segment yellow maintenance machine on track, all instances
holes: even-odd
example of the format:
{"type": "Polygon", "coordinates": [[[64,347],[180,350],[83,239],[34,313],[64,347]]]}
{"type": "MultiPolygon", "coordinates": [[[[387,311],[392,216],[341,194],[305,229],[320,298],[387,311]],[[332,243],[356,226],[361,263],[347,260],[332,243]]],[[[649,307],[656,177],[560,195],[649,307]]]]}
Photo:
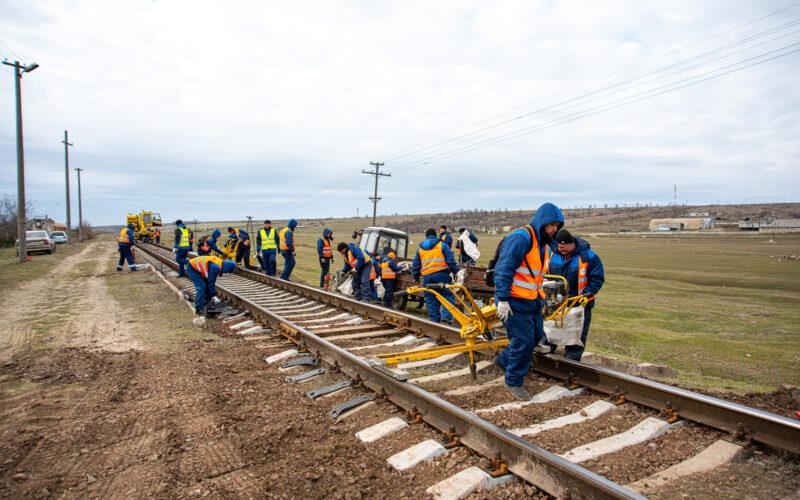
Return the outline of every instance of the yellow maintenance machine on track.
{"type": "Polygon", "coordinates": [[[134,224],[134,238],[138,241],[151,242],[155,240],[155,234],[156,228],[162,228],[162,222],[160,214],[149,211],[141,211],[138,215],[134,214],[128,214],[126,218],[126,224],[134,224]]]}

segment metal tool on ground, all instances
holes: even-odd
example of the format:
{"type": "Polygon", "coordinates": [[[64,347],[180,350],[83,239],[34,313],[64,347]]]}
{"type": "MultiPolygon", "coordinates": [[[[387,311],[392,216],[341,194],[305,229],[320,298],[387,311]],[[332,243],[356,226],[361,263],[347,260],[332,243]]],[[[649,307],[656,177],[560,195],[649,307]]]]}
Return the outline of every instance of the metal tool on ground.
{"type": "Polygon", "coordinates": [[[375,367],[389,366],[401,363],[433,358],[445,355],[465,352],[469,353],[470,369],[473,379],[477,378],[474,350],[494,348],[508,345],[509,341],[507,337],[496,339],[491,330],[504,326],[497,318],[497,308],[491,299],[488,305],[481,307],[476,303],[466,286],[460,285],[432,284],[427,287],[414,286],[398,293],[405,293],[428,292],[433,294],[461,325],[460,334],[465,341],[464,343],[433,347],[433,348],[397,353],[376,355],[371,360],[375,367]],[[461,303],[461,309],[438,293],[444,289],[459,290],[463,293],[464,300],[459,295],[455,295],[457,301],[461,303]],[[484,336],[483,340],[477,337],[484,336]]]}

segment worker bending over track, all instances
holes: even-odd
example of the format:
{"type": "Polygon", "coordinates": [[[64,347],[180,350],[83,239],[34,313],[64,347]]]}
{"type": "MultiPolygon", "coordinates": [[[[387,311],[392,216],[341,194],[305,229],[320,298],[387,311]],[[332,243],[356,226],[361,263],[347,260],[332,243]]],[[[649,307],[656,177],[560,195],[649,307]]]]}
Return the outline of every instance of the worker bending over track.
{"type": "Polygon", "coordinates": [[[261,254],[261,266],[267,276],[276,276],[276,262],[278,242],[277,232],[271,226],[271,220],[264,220],[264,226],[259,232],[257,236],[257,247],[261,254]]]}
{"type": "Polygon", "coordinates": [[[215,286],[216,279],[225,273],[233,273],[236,268],[236,264],[232,261],[210,256],[200,256],[190,260],[187,269],[188,276],[192,281],[195,287],[195,314],[205,313],[208,317],[212,317],[217,313],[213,309],[213,305],[219,302],[215,286]]]}
{"type": "Polygon", "coordinates": [[[510,344],[495,360],[495,364],[505,371],[505,386],[514,397],[527,402],[531,396],[523,386],[524,377],[529,370],[534,348],[544,337],[543,318],[542,311],[545,304],[545,293],[542,285],[544,276],[548,271],[548,260],[552,252],[547,246],[555,234],[564,224],[564,218],[559,208],[551,203],[544,203],[536,212],[528,226],[516,229],[509,233],[499,245],[494,269],[495,301],[497,308],[497,316],[505,325],[510,344]]]}
{"type": "Polygon", "coordinates": [[[329,281],[330,264],[333,262],[333,251],[332,247],[333,235],[331,228],[324,228],[322,235],[317,241],[317,250],[321,269],[320,284],[320,288],[327,289],[326,285],[326,281],[329,281]]]}
{"type": "Polygon", "coordinates": [[[219,256],[223,256],[224,252],[217,246],[217,242],[221,236],[221,232],[219,229],[215,229],[209,237],[201,238],[198,242],[198,255],[200,256],[211,255],[212,251],[216,252],[219,256]]]}
{"type": "MultiPolygon", "coordinates": [[[[438,238],[435,230],[431,228],[426,231],[426,240],[421,242],[412,264],[412,276],[417,282],[422,274],[424,288],[436,283],[453,284],[450,274],[458,272],[458,267],[456,263],[450,246],[443,240],[441,234],[438,238]]],[[[447,309],[442,307],[435,295],[429,292],[423,292],[429,320],[438,323],[443,319],[447,322],[453,322],[453,316],[447,309]]],[[[455,305],[455,297],[449,289],[443,288],[439,294],[455,305]]]]}
{"type": "Polygon", "coordinates": [[[176,262],[179,264],[178,277],[186,277],[186,264],[189,262],[187,256],[191,249],[190,236],[190,232],[183,223],[181,219],[176,220],[175,239],[173,253],[176,253],[176,262]]]}
{"type": "MultiPolygon", "coordinates": [[[[584,295],[589,301],[584,310],[584,321],[581,336],[582,346],[577,345],[565,346],[565,357],[579,362],[584,351],[592,316],[592,310],[595,305],[595,296],[600,290],[604,283],[604,270],[602,262],[597,254],[591,250],[589,243],[579,237],[573,235],[564,228],[556,233],[554,242],[551,247],[556,246],[557,250],[550,259],[549,268],[549,274],[566,277],[569,292],[568,296],[584,295]]],[[[546,344],[555,350],[556,345],[546,344]]]]}
{"type": "Polygon", "coordinates": [[[293,234],[293,232],[298,223],[295,219],[290,219],[286,227],[280,230],[279,236],[280,248],[280,252],[284,259],[284,266],[280,278],[281,279],[289,281],[290,280],[290,276],[295,265],[295,258],[296,254],[295,247],[295,240],[293,234]]]}
{"type": "Polygon", "coordinates": [[[236,252],[235,260],[238,265],[244,259],[244,267],[247,269],[252,269],[250,262],[250,235],[237,227],[228,227],[228,238],[234,240],[233,244],[236,252]]]}
{"type": "Polygon", "coordinates": [[[390,308],[391,306],[391,302],[396,276],[396,275],[403,270],[395,263],[396,255],[389,247],[384,252],[383,258],[381,262],[381,280],[384,290],[383,303],[385,307],[390,308]]]}
{"type": "Polygon", "coordinates": [[[364,302],[369,302],[371,297],[369,282],[369,278],[372,267],[372,259],[355,244],[340,242],[337,247],[337,251],[342,254],[345,264],[342,270],[344,274],[350,273],[352,277],[353,294],[355,299],[364,302]]]}
{"type": "Polygon", "coordinates": [[[122,271],[124,267],[124,262],[127,261],[130,271],[137,271],[134,261],[132,250],[132,246],[135,245],[134,232],[135,225],[131,223],[121,230],[118,239],[118,249],[120,256],[119,262],[116,269],[118,271],[122,271]]]}

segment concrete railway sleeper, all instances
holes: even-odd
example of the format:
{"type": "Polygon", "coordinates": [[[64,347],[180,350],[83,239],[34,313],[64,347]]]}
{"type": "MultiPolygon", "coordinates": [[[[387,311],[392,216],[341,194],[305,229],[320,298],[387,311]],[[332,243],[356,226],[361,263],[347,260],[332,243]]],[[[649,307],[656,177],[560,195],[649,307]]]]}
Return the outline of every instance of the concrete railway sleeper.
{"type": "MultiPolygon", "coordinates": [[[[616,403],[628,401],[661,411],[661,418],[648,418],[625,432],[557,454],[546,451],[522,437],[596,418],[614,407],[612,403],[600,401],[575,414],[566,415],[526,428],[504,429],[478,416],[494,409],[465,410],[417,386],[426,376],[412,378],[409,382],[403,382],[374,369],[365,359],[334,343],[341,339],[370,339],[369,334],[376,332],[384,340],[389,332],[402,340],[379,345],[396,345],[400,342],[419,342],[418,336],[453,342],[461,340],[456,329],[298,284],[275,279],[251,271],[237,270],[237,275],[218,280],[220,294],[281,335],[306,348],[316,358],[347,375],[354,386],[362,387],[414,414],[444,434],[457,436],[458,442],[486,457],[499,457],[497,464],[552,495],[586,498],[642,498],[637,493],[577,465],[614,452],[629,443],[645,442],[662,434],[684,418],[729,432],[736,436],[797,453],[800,427],[796,421],[688,391],[549,355],[536,356],[533,369],[548,376],[567,381],[568,387],[555,387],[543,392],[531,404],[550,401],[580,393],[584,387],[612,395],[616,403]]],[[[166,266],[176,267],[165,250],[148,246],[145,251],[166,266]]],[[[529,403],[507,403],[497,411],[514,411],[529,403]]],[[[366,344],[352,350],[380,347],[366,344]]]]}

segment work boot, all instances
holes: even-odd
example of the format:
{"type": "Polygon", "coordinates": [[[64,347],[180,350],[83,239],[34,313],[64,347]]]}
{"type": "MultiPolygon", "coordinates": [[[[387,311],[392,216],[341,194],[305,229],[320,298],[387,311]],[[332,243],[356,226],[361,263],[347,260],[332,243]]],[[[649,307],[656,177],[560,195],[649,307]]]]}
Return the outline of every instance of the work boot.
{"type": "Polygon", "coordinates": [[[518,400],[523,401],[530,401],[531,397],[530,393],[522,386],[511,386],[506,383],[504,383],[505,388],[518,400]]]}

